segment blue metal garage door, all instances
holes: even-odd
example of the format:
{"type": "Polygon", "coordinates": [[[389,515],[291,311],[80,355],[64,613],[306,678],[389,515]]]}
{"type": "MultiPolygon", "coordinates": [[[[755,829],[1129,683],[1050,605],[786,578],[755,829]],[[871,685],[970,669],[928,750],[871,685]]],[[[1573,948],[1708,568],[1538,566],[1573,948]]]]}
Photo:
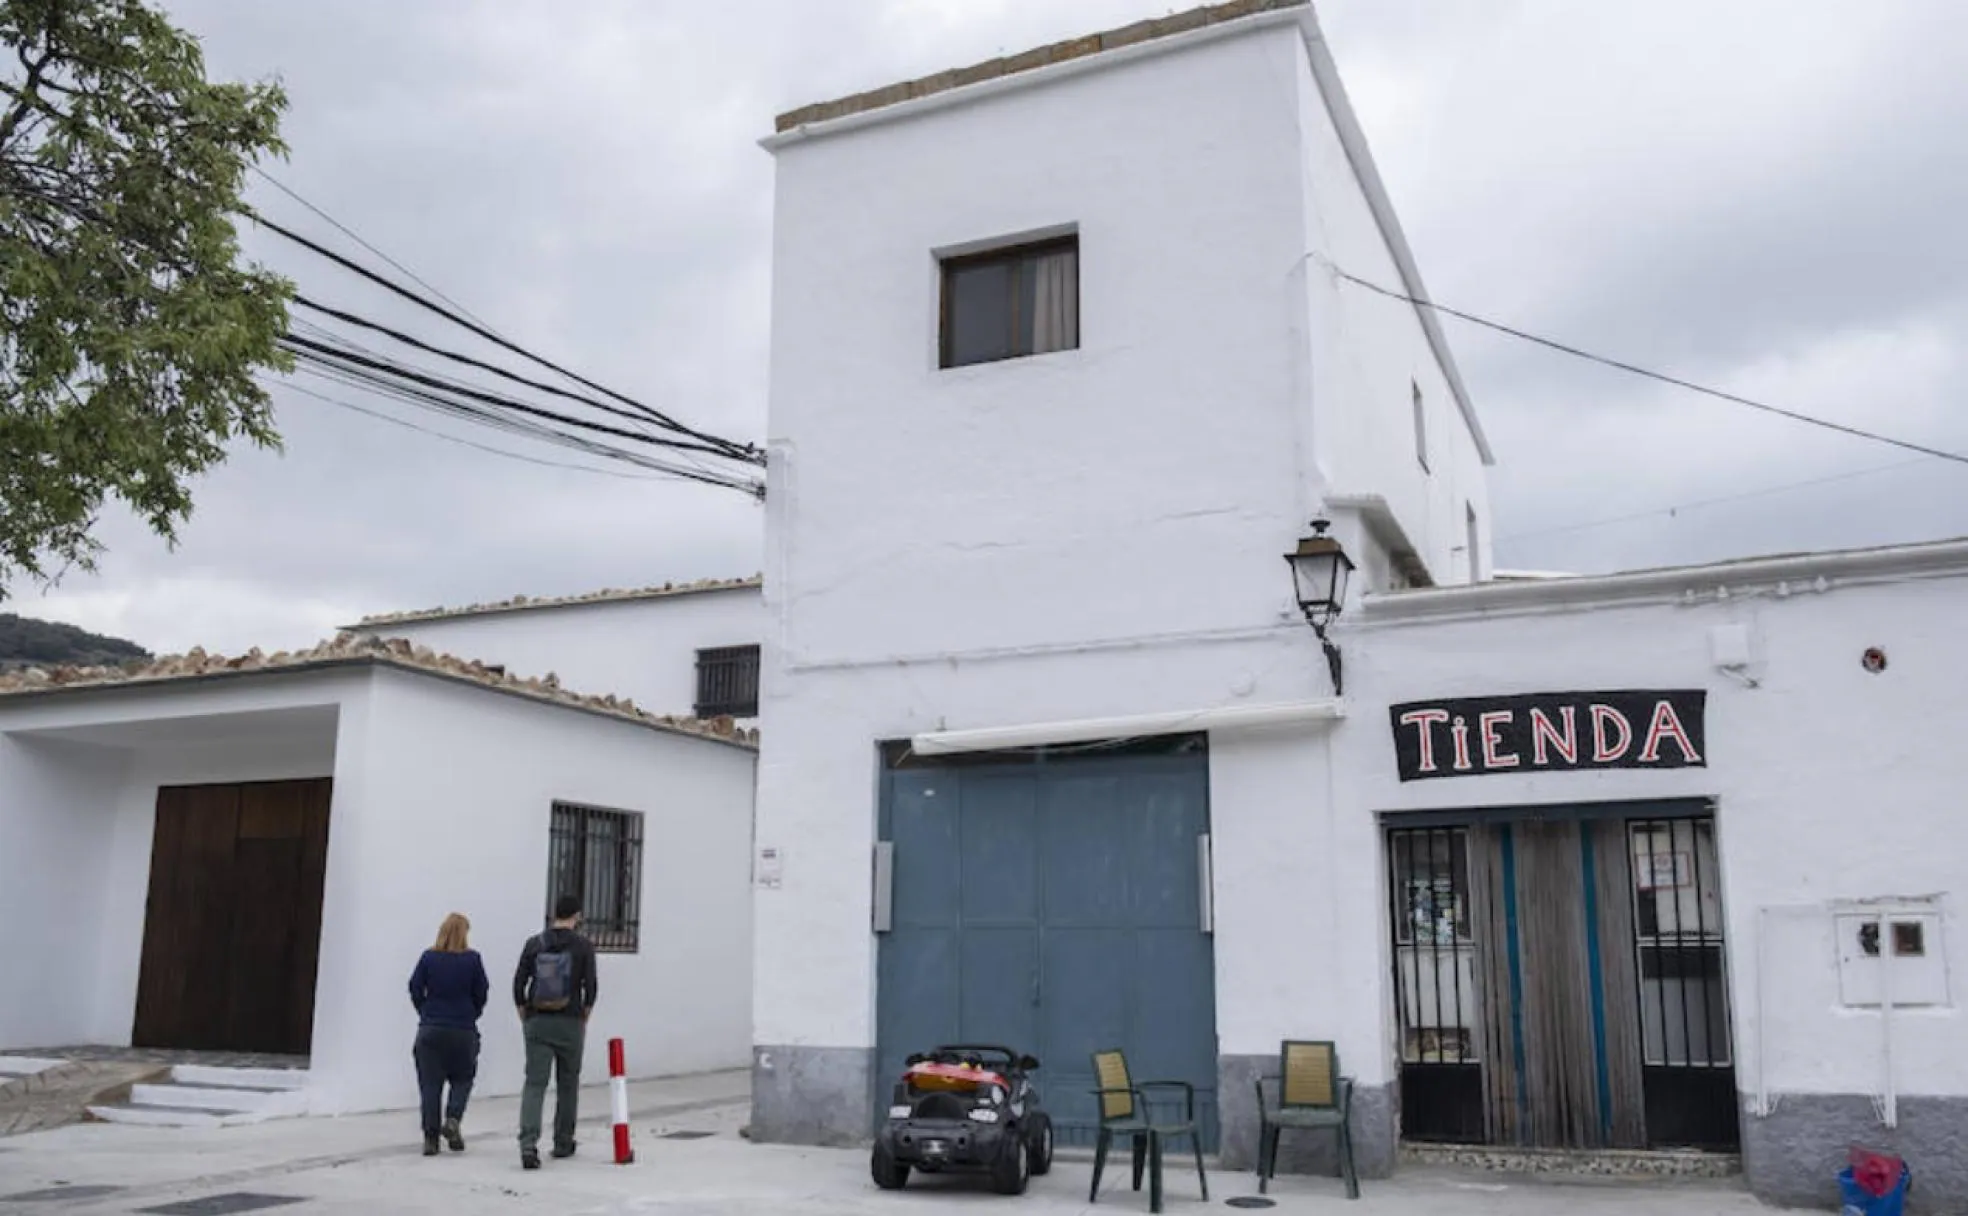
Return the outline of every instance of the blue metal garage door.
{"type": "Polygon", "coordinates": [[[1039,1085],[1063,1143],[1090,1143],[1095,1125],[1091,1052],[1123,1047],[1137,1079],[1180,1079],[1196,1085],[1208,1148],[1216,1146],[1216,1050],[1213,949],[1204,927],[1203,840],[1209,830],[1207,753],[1200,737],[1144,752],[1041,755],[954,764],[906,763],[886,770],[880,832],[893,850],[889,924],[879,952],[879,1110],[908,1053],[946,1042],[1000,1043],[1040,1057],[1039,1085]]]}

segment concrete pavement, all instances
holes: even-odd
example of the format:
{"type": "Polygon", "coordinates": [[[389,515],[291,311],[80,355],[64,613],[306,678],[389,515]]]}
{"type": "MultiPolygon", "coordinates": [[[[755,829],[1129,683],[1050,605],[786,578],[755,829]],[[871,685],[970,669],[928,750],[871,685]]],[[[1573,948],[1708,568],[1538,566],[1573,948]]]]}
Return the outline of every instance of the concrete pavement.
{"type": "MultiPolygon", "coordinates": [[[[1063,1159],[1022,1198],[999,1197],[969,1178],[914,1180],[904,1193],[879,1192],[868,1179],[866,1152],[755,1145],[737,1135],[747,1116],[747,1075],[741,1071],[631,1085],[637,1162],[625,1167],[610,1162],[606,1090],[586,1091],[580,1154],[529,1173],[517,1167],[515,1098],[474,1102],[467,1119],[468,1152],[423,1159],[413,1113],[275,1122],[227,1129],[152,1128],[86,1124],[10,1138],[0,1150],[0,1211],[37,1214],[130,1213],[235,1193],[295,1201],[270,1210],[302,1216],[365,1213],[496,1213],[612,1216],[616,1214],[825,1216],[886,1211],[898,1215],[1013,1209],[1034,1216],[1146,1212],[1146,1197],[1129,1192],[1125,1166],[1092,1208],[1087,1203],[1088,1164],[1063,1159]],[[673,1132],[710,1133],[700,1138],[663,1139],[673,1132]]],[[[1767,1211],[1737,1186],[1727,1184],[1566,1182],[1407,1169],[1394,1181],[1364,1183],[1362,1201],[1348,1204],[1336,1178],[1279,1178],[1271,1191],[1278,1213],[1350,1212],[1444,1216],[1686,1216],[1767,1211]]],[[[1211,1204],[1198,1200],[1193,1175],[1172,1168],[1167,1177],[1169,1216],[1219,1209],[1227,1198],[1256,1194],[1252,1175],[1211,1172],[1211,1204]]]]}

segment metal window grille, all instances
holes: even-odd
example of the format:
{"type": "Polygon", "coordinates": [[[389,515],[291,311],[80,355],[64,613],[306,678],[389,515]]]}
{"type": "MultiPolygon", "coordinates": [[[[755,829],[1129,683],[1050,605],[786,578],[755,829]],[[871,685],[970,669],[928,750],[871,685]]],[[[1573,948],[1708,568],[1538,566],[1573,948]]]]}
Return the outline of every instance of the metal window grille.
{"type": "Polygon", "coordinates": [[[1635,907],[1635,944],[1645,1065],[1670,1068],[1729,1068],[1733,1063],[1728,1031],[1728,996],[1723,954],[1723,927],[1712,819],[1665,819],[1630,821],[1635,907]]]}
{"type": "Polygon", "coordinates": [[[697,662],[697,692],[695,712],[699,718],[732,717],[754,717],[758,713],[760,648],[756,645],[699,650],[697,662]]]}
{"type": "Polygon", "coordinates": [[[1479,1059],[1475,1038],[1476,989],[1468,877],[1467,834],[1464,829],[1397,829],[1389,832],[1398,1005],[1402,1026],[1402,1059],[1409,1064],[1471,1064],[1479,1059]]]}
{"type": "Polygon", "coordinates": [[[597,951],[634,953],[638,950],[643,826],[644,815],[557,802],[552,807],[547,915],[560,895],[571,892],[582,900],[584,932],[597,951]]]}

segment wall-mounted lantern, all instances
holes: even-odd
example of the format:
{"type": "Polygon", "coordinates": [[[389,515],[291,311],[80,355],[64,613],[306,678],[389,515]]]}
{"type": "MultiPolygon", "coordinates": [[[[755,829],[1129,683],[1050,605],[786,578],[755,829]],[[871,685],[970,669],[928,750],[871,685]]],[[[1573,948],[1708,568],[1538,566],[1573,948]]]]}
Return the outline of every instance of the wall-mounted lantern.
{"type": "Polygon", "coordinates": [[[1322,518],[1311,522],[1313,535],[1301,538],[1294,550],[1284,555],[1292,573],[1298,605],[1322,643],[1329,666],[1335,697],[1342,693],[1341,657],[1338,650],[1327,637],[1326,626],[1343,610],[1349,577],[1355,567],[1338,540],[1324,535],[1331,523],[1322,518]]]}

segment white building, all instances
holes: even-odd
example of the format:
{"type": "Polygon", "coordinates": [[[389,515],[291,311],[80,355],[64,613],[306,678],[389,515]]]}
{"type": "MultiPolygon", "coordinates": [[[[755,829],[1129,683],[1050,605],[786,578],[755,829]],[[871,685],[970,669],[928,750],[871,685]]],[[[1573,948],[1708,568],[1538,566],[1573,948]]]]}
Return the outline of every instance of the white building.
{"type": "Polygon", "coordinates": [[[463,655],[528,674],[553,674],[572,688],[608,690],[654,712],[710,719],[727,716],[746,726],[755,725],[760,641],[766,625],[758,577],[693,582],[563,597],[519,597],[495,603],[374,615],[346,628],[361,636],[402,638],[441,652],[463,655]]]}
{"type": "Polygon", "coordinates": [[[1090,1052],[1123,1047],[1140,1074],[1191,1080],[1226,1166],[1251,1164],[1256,1123],[1251,1083],[1290,1038],[1334,1040],[1348,1076],[1362,1172],[1388,1172],[1402,1140],[1565,1152],[1694,1149],[1622,1158],[1631,1169],[1713,1169],[1738,1148],[1759,1194],[1823,1200],[1850,1141],[1903,1147],[1929,1196],[1968,1197],[1967,1082],[1943,1044],[1960,1039],[1947,973],[1948,893],[1968,861],[1945,830],[1939,736],[1968,704],[1950,684],[1968,548],[1947,545],[1628,576],[1490,583],[1484,436],[1428,311],[1345,282],[1339,273],[1426,298],[1308,5],[1246,0],[1110,32],[784,114],[766,143],[777,163],[757,915],[753,1136],[776,1141],[863,1143],[903,1054],[940,1041],[1004,1040],[1038,1055],[1061,1134],[1089,1129],[1090,1052]],[[1279,559],[1321,514],[1360,567],[1333,633],[1346,665],[1330,674],[1279,559]],[[1863,719],[1877,746],[1862,758],[1846,742],[1863,719]],[[1872,646],[1892,657],[1876,676],[1860,660],[1872,646]],[[1864,830],[1838,834],[1863,796],[1864,830]]]}
{"type": "MultiPolygon", "coordinates": [[[[0,675],[0,917],[18,930],[0,939],[0,972],[36,981],[0,985],[0,1053],[83,1045],[271,1054],[308,1070],[294,1112],[339,1113],[415,1105],[409,1050],[416,1023],[404,983],[446,913],[466,913],[492,982],[477,1093],[516,1093],[524,1071],[518,1021],[507,1008],[517,953],[560,891],[581,893],[599,954],[600,997],[589,1032],[593,1044],[622,1036],[634,1075],[653,1076],[739,1066],[747,1057],[750,835],[755,746],[752,734],[647,714],[397,643],[346,639],[300,654],[172,658],[133,674],[107,668],[0,675]]],[[[227,1094],[166,1089],[142,1094],[139,1108],[226,1104],[227,1094]]],[[[606,1052],[588,1053],[590,1080],[606,1077],[606,1052]]],[[[137,1108],[118,1117],[167,1122],[171,1115],[137,1108]]]]}
{"type": "Polygon", "coordinates": [[[1306,796],[1270,830],[1271,857],[1216,871],[1219,956],[1234,935],[1273,955],[1287,950],[1274,902],[1284,875],[1322,892],[1303,941],[1335,946],[1259,1004],[1270,1018],[1336,1026],[1400,1083],[1403,1136],[1559,1145],[1740,1145],[1750,1185],[1767,1200],[1828,1204],[1849,1144],[1896,1150],[1912,1164],[1920,1203],[1951,1211],[1968,1202],[1968,1080],[1960,986],[1968,961],[1958,901],[1968,862],[1951,747],[1968,715],[1968,646],[1958,625],[1968,601],[1968,541],[1592,577],[1370,596],[1345,631],[1347,717],[1330,735],[1331,775],[1308,766],[1306,796]],[[1334,932],[1391,918],[1395,932],[1334,932]]]}
{"type": "MultiPolygon", "coordinates": [[[[1215,1095],[1218,1063],[1275,1055],[1281,1034],[1339,1032],[1324,1020],[1284,1022],[1240,994],[1280,988],[1293,961],[1209,933],[1197,838],[1212,836],[1219,868],[1253,867],[1276,855],[1269,829],[1324,771],[1319,733],[1333,712],[1325,667],[1309,654],[1280,556],[1324,509],[1374,589],[1468,581],[1487,561],[1486,447],[1440,333],[1422,309],[1341,288],[1330,265],[1422,296],[1418,277],[1308,6],[1243,2],[1162,19],[785,115],[767,144],[777,161],[765,654],[758,844],[779,850],[783,881],[758,897],[756,1133],[767,1137],[853,1141],[869,1131],[869,1095],[923,1033],[955,1033],[972,1015],[929,998],[977,968],[1035,974],[1045,998],[999,1030],[1038,1048],[1067,1121],[1084,1118],[1090,1051],[1115,1039],[1152,1071],[1180,1070],[1215,1095]],[[1017,726],[1022,744],[1142,735],[1257,708],[1285,728],[1146,756],[1001,754],[993,768],[948,768],[896,746],[931,732],[1017,726]],[[948,905],[964,840],[1001,831],[1009,906],[996,912],[948,905]],[[893,930],[869,933],[876,843],[893,843],[893,930]],[[1026,936],[986,963],[964,917],[1010,916],[1026,936]],[[1086,883],[1117,850],[1133,858],[1105,875],[1117,908],[1066,906],[1062,883],[1086,883]],[[1105,783],[1115,801],[1051,835],[1064,820],[1029,810],[1105,783]],[[1172,1013],[1129,1036],[1096,1028],[1153,1000],[1172,1013]],[[1025,810],[972,811],[987,787],[1025,810]],[[1121,890],[1161,883],[1154,906],[1121,890]]],[[[1349,1036],[1367,1154],[1384,1170],[1393,1147],[1393,1082],[1384,1054],[1349,1036]]]]}

